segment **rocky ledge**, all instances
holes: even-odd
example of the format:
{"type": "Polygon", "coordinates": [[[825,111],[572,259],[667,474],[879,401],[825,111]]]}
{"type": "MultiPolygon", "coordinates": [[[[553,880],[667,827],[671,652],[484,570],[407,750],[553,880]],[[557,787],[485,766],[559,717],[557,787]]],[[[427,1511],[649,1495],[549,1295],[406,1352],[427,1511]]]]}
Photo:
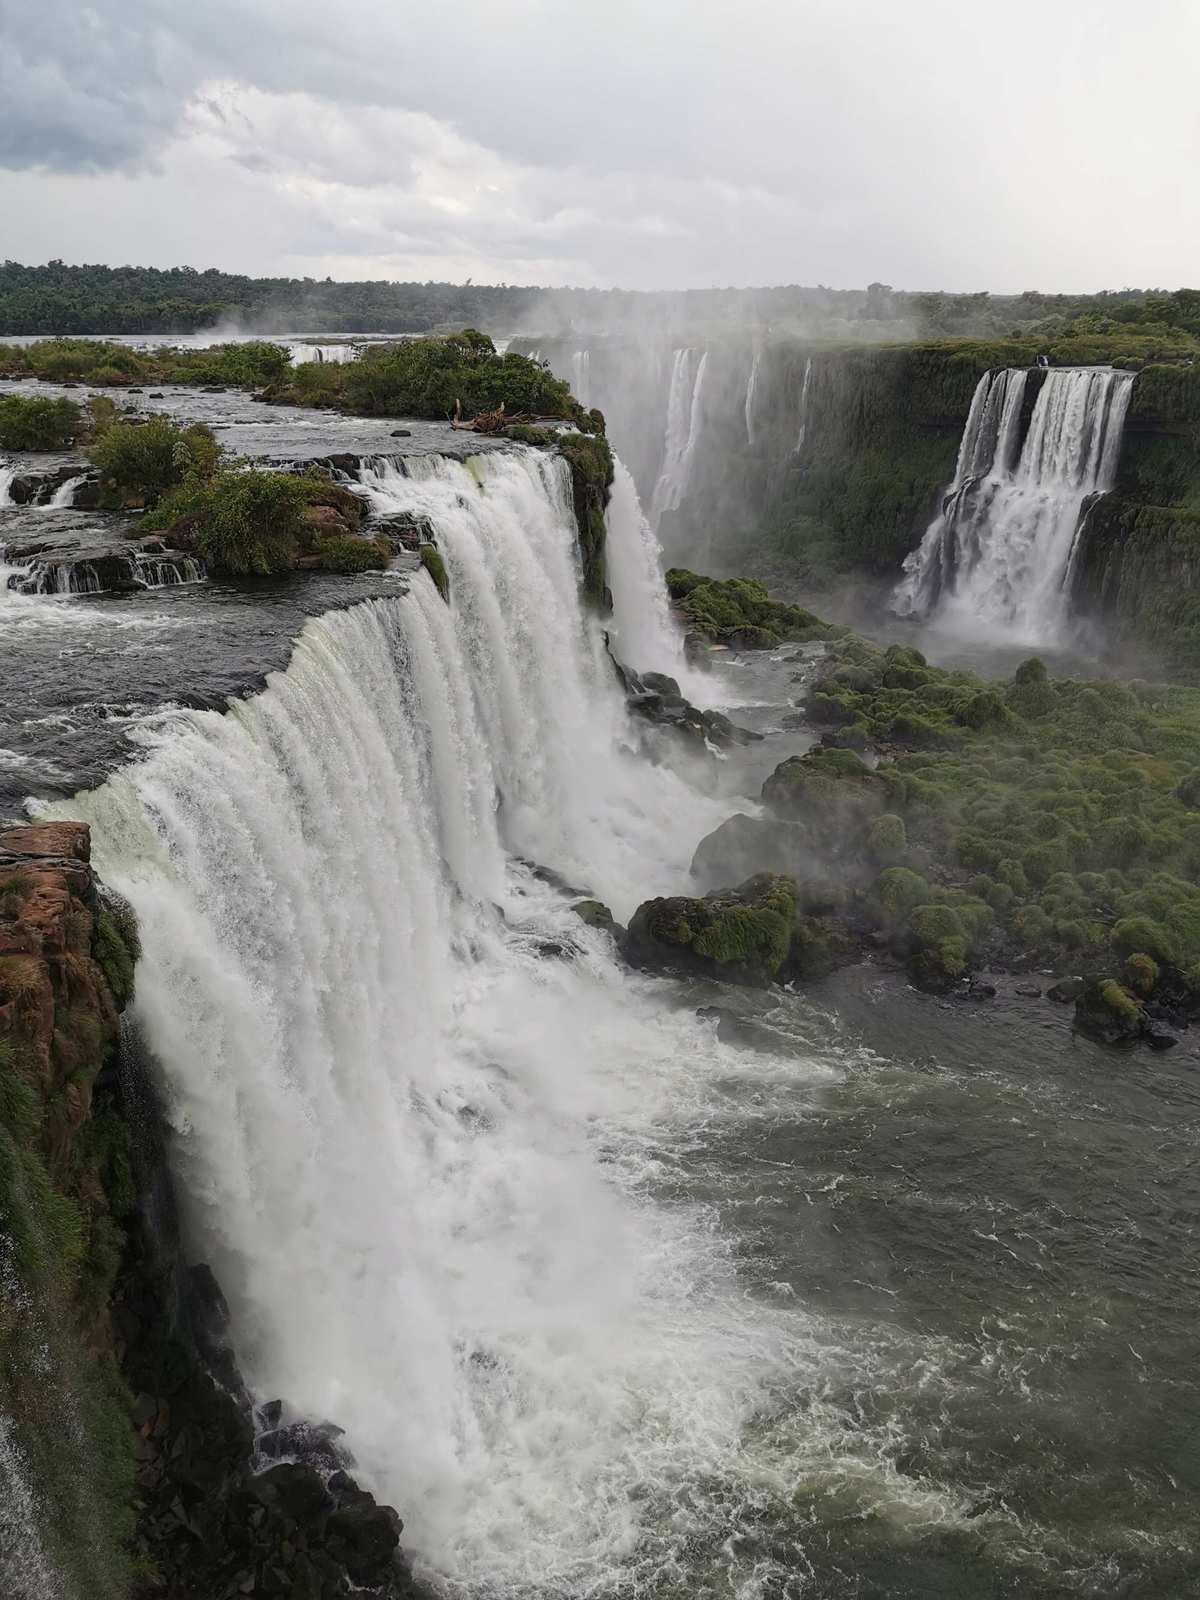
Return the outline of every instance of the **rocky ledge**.
{"type": "Polygon", "coordinates": [[[88,831],[82,824],[56,823],[0,830],[0,1220],[12,1243],[11,1271],[0,1282],[0,1410],[16,1420],[18,1449],[35,1470],[46,1519],[39,1536],[53,1557],[82,1562],[79,1591],[96,1600],[131,1594],[142,1600],[230,1600],[247,1594],[326,1600],[352,1592],[387,1600],[408,1600],[420,1593],[399,1551],[402,1521],[357,1484],[337,1429],[291,1416],[279,1400],[256,1409],[236,1369],[224,1300],[209,1267],[185,1260],[171,1178],[167,1130],[135,1038],[122,1039],[118,1017],[132,995],[138,944],[131,911],[95,881],[88,831]],[[41,1254],[46,1235],[73,1240],[70,1250],[41,1254]],[[70,1450],[63,1450],[62,1418],[73,1417],[70,1450]]]}

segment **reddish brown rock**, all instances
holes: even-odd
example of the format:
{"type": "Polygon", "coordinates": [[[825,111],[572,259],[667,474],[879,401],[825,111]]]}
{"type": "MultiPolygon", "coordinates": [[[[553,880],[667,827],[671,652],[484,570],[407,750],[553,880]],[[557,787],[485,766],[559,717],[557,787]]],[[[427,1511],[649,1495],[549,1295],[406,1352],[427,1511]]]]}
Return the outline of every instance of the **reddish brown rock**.
{"type": "Polygon", "coordinates": [[[86,825],[55,823],[0,831],[0,1039],[13,1046],[24,1071],[36,1082],[47,1107],[43,1142],[52,1177],[58,1178],[66,1162],[71,1137],[88,1116],[93,1078],[117,1039],[118,1013],[109,985],[93,954],[96,896],[89,862],[90,838],[86,825]]]}
{"type": "Polygon", "coordinates": [[[73,859],[85,863],[90,862],[90,830],[85,823],[63,821],[16,827],[0,831],[0,854],[73,859]]]}

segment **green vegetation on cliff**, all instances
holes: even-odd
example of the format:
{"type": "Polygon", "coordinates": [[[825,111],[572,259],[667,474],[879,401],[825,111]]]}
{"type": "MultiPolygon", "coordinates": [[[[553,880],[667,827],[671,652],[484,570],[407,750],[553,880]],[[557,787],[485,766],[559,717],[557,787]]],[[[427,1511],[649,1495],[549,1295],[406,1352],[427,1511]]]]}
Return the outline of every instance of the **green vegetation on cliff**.
{"type": "Polygon", "coordinates": [[[441,338],[426,338],[365,347],[359,360],[347,363],[301,363],[268,388],[266,397],[275,402],[336,409],[357,415],[448,420],[458,415],[468,420],[503,407],[509,415],[526,414],[570,421],[586,433],[595,430],[598,413],[587,413],[571,394],[568,383],[555,378],[547,367],[525,356],[511,353],[499,356],[490,339],[472,328],[441,338]]]}
{"type": "Polygon", "coordinates": [[[1012,960],[1070,962],[1085,970],[1137,956],[1153,958],[1172,985],[1200,995],[1200,782],[1200,690],[1160,684],[1052,680],[1036,658],[1023,664],[1008,684],[990,685],[968,673],[929,667],[917,652],[895,646],[884,652],[856,638],[835,643],[805,703],[835,743],[869,743],[886,758],[872,771],[848,750],[817,750],[783,764],[764,786],[763,799],[779,817],[806,822],[819,842],[863,869],[862,888],[892,932],[908,940],[920,962],[948,976],[986,946],[1012,960]],[[950,907],[960,925],[924,914],[925,906],[950,907]],[[873,881],[869,867],[888,863],[873,881]]]}
{"type": "Polygon", "coordinates": [[[795,417],[804,394],[804,445],[776,468],[756,529],[728,537],[728,557],[817,584],[852,571],[893,577],[936,511],[940,494],[952,479],[962,431],[979,377],[997,366],[1030,366],[1044,353],[1057,365],[1111,363],[1136,370],[1125,449],[1127,462],[1140,462],[1142,482],[1129,488],[1143,503],[1172,504],[1182,479],[1194,479],[1195,431],[1200,405],[1200,342],[1188,331],[1115,325],[1108,331],[1080,326],[1057,335],[870,347],[796,346],[778,356],[774,382],[781,411],[795,417]]]}
{"type": "Polygon", "coordinates": [[[584,594],[594,606],[604,607],[607,592],[605,579],[606,513],[614,472],[613,455],[601,428],[595,433],[566,433],[554,436],[558,452],[566,461],[571,473],[573,507],[577,526],[584,594]]]}
{"type": "Polygon", "coordinates": [[[1200,363],[1183,366],[1151,366],[1135,379],[1115,489],[1095,503],[1086,517],[1074,572],[1074,604],[1084,614],[1099,617],[1113,641],[1129,640],[1157,653],[1166,669],[1192,680],[1200,679],[1200,363]]]}
{"type": "Polygon", "coordinates": [[[126,1538],[132,1532],[133,1444],[108,1312],[132,1196],[126,1128],[112,1110],[110,1076],[117,1043],[117,1011],[131,996],[137,936],[122,909],[98,899],[88,871],[86,829],[68,823],[0,832],[0,1298],[0,1414],[6,1421],[6,1445],[18,1451],[41,1510],[41,1539],[72,1589],[101,1600],[126,1600],[130,1575],[126,1538]]]}

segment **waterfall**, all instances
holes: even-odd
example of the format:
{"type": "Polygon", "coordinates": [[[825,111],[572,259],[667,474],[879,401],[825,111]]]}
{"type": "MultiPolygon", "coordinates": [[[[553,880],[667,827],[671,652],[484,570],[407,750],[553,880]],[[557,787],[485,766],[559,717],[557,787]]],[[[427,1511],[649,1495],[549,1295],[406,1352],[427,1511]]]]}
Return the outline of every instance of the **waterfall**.
{"type": "Polygon", "coordinates": [[[132,557],[132,578],[139,586],[148,589],[176,586],[206,581],[206,570],[201,560],[191,556],[160,556],[138,553],[132,557]]]}
{"type": "Polygon", "coordinates": [[[799,420],[796,443],[793,454],[799,456],[803,450],[808,430],[808,414],[809,394],[813,370],[812,357],[807,357],[805,364],[799,406],[799,420]]]}
{"type": "Polygon", "coordinates": [[[86,481],[86,474],[78,474],[66,480],[56,489],[48,503],[49,508],[68,508],[73,505],[76,489],[86,481]]]}
{"type": "Polygon", "coordinates": [[[693,682],[702,676],[691,671],[685,659],[682,630],[672,614],[662,574],[662,548],[642,509],[631,474],[620,460],[615,458],[613,483],[606,518],[607,527],[606,558],[608,583],[613,597],[612,635],[617,658],[639,672],[654,671],[671,675],[682,683],[689,698],[697,698],[693,690],[700,689],[702,703],[704,684],[693,682]]]}
{"type": "Polygon", "coordinates": [[[288,345],[293,365],[311,362],[342,364],[358,359],[359,351],[357,346],[345,343],[331,344],[318,344],[296,341],[288,345]]]}
{"type": "Polygon", "coordinates": [[[908,557],[892,602],[899,614],[937,617],[962,626],[992,630],[1036,644],[1055,640],[1066,623],[1069,597],[1066,579],[1079,522],[1091,497],[1111,487],[1119,457],[1124,419],[1131,392],[1132,374],[1099,368],[1050,369],[1037,395],[1023,446],[1020,429],[1028,373],[1022,368],[987,373],[978,384],[961,442],[954,481],[918,549],[908,557]]]}
{"type": "Polygon", "coordinates": [[[572,359],[572,370],[571,389],[577,400],[585,407],[590,406],[590,351],[585,349],[574,352],[572,359]]]}
{"type": "Polygon", "coordinates": [[[702,1022],[617,969],[604,936],[583,926],[520,856],[575,874],[627,915],[634,898],[683,881],[693,842],[721,815],[663,768],[639,759],[597,624],[582,614],[564,465],[533,453],[375,463],[362,474],[371,498],[430,516],[450,578],[449,606],[421,573],[406,596],[365,602],[307,624],[287,670],[228,713],[181,712],[138,763],[57,811],[88,818],[99,872],[136,905],[145,948],[134,1015],[161,1063],[192,1226],[230,1298],[238,1357],[256,1391],[341,1423],[364,1480],[404,1510],[407,1543],[425,1569],[473,1592],[655,1589],[697,1537],[726,1538],[730,1505],[755,1495],[743,1437],[790,1361],[785,1324],[766,1307],[749,1307],[706,1211],[651,1198],[656,1120],[720,1048],[702,1022]]]}
{"type": "Polygon", "coordinates": [[[63,1590],[44,1548],[39,1530],[34,1496],[27,1464],[16,1442],[11,1420],[0,1412],[0,1578],[6,1600],[60,1600],[63,1590]]]}
{"type": "Polygon", "coordinates": [[[0,508],[12,506],[16,504],[11,494],[11,485],[17,475],[17,467],[11,466],[0,466],[0,508]]]}
{"type": "Polygon", "coordinates": [[[669,389],[663,462],[651,499],[651,523],[657,529],[665,512],[677,509],[685,498],[700,428],[703,383],[709,352],[703,352],[693,374],[692,349],[678,349],[674,353],[669,389]]]}
{"type": "Polygon", "coordinates": [[[753,356],[747,384],[744,409],[746,431],[748,444],[753,448],[754,440],[754,402],[762,356],[762,349],[756,349],[753,356]]]}

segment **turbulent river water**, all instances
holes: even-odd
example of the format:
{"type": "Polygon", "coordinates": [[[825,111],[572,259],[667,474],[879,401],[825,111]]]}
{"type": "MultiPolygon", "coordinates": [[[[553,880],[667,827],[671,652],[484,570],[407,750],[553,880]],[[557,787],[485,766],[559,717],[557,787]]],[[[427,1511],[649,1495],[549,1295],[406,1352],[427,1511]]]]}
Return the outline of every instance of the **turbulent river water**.
{"type": "MultiPolygon", "coordinates": [[[[194,709],[138,722],[136,760],[56,811],[91,820],[100,872],[136,903],[145,943],[135,1020],[161,1062],[196,1252],[211,1260],[231,1301],[239,1360],[256,1391],[341,1424],[364,1480],[401,1509],[419,1571],[449,1596],[867,1597],[1185,1596],[1200,1587],[1198,1084],[1194,1051],[1120,1057],[1071,1036],[1065,1011],[1002,988],[986,1005],[919,996],[886,969],[862,966],[801,992],[758,993],[630,975],[570,910],[562,879],[628,913],[642,897],[685,889],[694,845],[807,736],[781,726],[807,665],[802,651],[728,659],[707,678],[707,698],[767,737],[699,779],[630,722],[598,625],[580,612],[566,479],[558,463],[512,453],[461,463],[437,457],[363,470],[376,509],[430,518],[450,576],[450,608],[425,577],[304,624],[288,666],[227,714],[194,709]]],[[[678,644],[654,587],[652,536],[620,483],[613,638],[643,668],[677,661],[678,644]]],[[[54,714],[48,627],[67,653],[95,600],[0,619],[29,661],[20,726],[54,714]]],[[[255,671],[267,668],[291,621],[263,589],[245,597],[255,671]]],[[[216,595],[139,599],[168,662],[189,654],[158,616],[213,618],[216,595]]]]}

